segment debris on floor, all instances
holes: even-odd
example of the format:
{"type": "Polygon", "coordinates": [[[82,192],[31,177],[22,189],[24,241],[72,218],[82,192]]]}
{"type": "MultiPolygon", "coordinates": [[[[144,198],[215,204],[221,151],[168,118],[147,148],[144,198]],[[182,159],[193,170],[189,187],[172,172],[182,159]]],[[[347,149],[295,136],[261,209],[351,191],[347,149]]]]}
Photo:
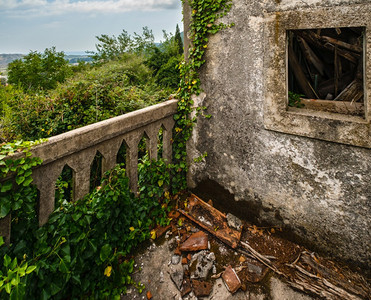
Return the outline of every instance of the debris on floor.
{"type": "MultiPolygon", "coordinates": [[[[303,247],[281,238],[277,233],[281,230],[277,228],[251,226],[230,214],[225,215],[193,194],[187,200],[185,205],[179,209],[181,215],[175,211],[170,213],[172,220],[171,225],[167,226],[165,230],[158,228],[156,230],[168,244],[170,252],[167,261],[166,269],[158,265],[160,269],[157,284],[151,286],[150,296],[154,299],[164,299],[161,294],[159,298],[155,292],[165,288],[164,283],[171,279],[170,284],[177,294],[173,294],[169,299],[177,299],[192,300],[202,297],[202,299],[226,299],[242,293],[246,295],[252,295],[274,276],[278,276],[287,285],[295,289],[317,297],[328,299],[369,299],[370,291],[369,283],[360,275],[337,266],[333,262],[321,258],[315,254],[309,252],[303,247]],[[224,282],[228,295],[220,298],[217,294],[224,282]]],[[[314,299],[303,294],[300,299],[314,299]]],[[[294,296],[286,299],[299,299],[294,296]]]]}
{"type": "Polygon", "coordinates": [[[242,286],[241,281],[236,272],[231,266],[228,266],[225,270],[222,275],[222,278],[228,290],[229,291],[233,294],[242,286]]]}
{"type": "Polygon", "coordinates": [[[238,246],[241,235],[242,230],[242,226],[239,226],[239,230],[236,229],[229,226],[226,215],[222,213],[209,204],[203,201],[195,195],[193,193],[188,199],[188,203],[184,210],[179,210],[182,214],[200,226],[205,229],[224,242],[234,248],[238,246]]]}

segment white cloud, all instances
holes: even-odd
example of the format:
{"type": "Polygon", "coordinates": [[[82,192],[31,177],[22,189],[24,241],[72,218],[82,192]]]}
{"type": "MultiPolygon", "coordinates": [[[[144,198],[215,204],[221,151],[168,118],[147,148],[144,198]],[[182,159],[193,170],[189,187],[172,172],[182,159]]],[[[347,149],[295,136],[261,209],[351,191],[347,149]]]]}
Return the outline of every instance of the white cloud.
{"type": "Polygon", "coordinates": [[[98,0],[79,0],[75,1],[67,0],[54,0],[50,1],[44,0],[0,0],[0,12],[10,15],[17,16],[26,16],[55,15],[75,12],[80,13],[117,13],[133,11],[145,10],[174,9],[179,7],[180,0],[98,0]]]}

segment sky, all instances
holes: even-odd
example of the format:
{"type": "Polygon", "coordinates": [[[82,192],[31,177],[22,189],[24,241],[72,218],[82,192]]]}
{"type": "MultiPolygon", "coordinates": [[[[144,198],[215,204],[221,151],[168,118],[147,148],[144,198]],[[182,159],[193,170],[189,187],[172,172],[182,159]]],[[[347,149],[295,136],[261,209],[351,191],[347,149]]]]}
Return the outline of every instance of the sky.
{"type": "Polygon", "coordinates": [[[96,37],[105,34],[118,36],[124,28],[129,34],[142,33],[143,26],[148,26],[153,32],[156,42],[163,40],[163,29],[174,34],[177,23],[183,31],[181,0],[0,0],[0,53],[17,53],[26,54],[32,51],[42,52],[47,48],[55,46],[57,51],[71,52],[95,50],[96,37]]]}

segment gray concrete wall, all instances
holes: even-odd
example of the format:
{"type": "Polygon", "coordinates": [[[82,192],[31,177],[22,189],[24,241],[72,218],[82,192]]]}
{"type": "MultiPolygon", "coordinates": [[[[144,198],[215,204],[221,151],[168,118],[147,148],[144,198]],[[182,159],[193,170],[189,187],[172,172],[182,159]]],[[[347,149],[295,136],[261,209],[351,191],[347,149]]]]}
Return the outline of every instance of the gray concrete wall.
{"type": "MultiPolygon", "coordinates": [[[[318,250],[367,266],[370,262],[371,170],[370,130],[370,122],[367,104],[371,93],[370,30],[367,26],[366,69],[366,117],[362,120],[345,120],[363,125],[363,146],[355,146],[347,139],[340,139],[337,143],[335,135],[327,139],[320,135],[309,137],[304,134],[270,128],[266,120],[270,111],[272,97],[279,99],[283,96],[271,88],[275,85],[285,88],[285,58],[279,57],[275,60],[277,49],[266,40],[267,34],[275,34],[275,30],[269,27],[272,23],[272,14],[299,13],[306,12],[304,23],[310,23],[311,14],[322,15],[323,19],[315,19],[317,25],[327,27],[325,22],[333,22],[334,10],[338,19],[344,14],[348,16],[340,21],[339,25],[352,26],[352,11],[361,12],[371,20],[371,1],[341,0],[326,1],[322,0],[233,0],[232,11],[225,17],[224,22],[235,22],[236,26],[211,37],[206,58],[207,64],[200,70],[205,94],[195,99],[196,104],[208,107],[207,113],[213,115],[210,120],[200,118],[189,145],[189,161],[207,151],[205,162],[192,165],[189,177],[189,186],[198,187],[206,180],[210,180],[222,186],[230,192],[241,207],[248,207],[243,216],[263,222],[288,228],[297,236],[318,250]]],[[[331,125],[337,130],[350,128],[337,116],[318,116],[311,119],[322,118],[326,130],[331,130],[331,125]]],[[[302,119],[294,117],[291,123],[300,128],[302,119]]],[[[283,36],[276,35],[277,45],[283,36]]],[[[358,134],[350,129],[346,134],[358,134]]],[[[298,26],[304,26],[299,17],[298,26]]],[[[367,17],[364,26],[369,24],[367,17]]]]}

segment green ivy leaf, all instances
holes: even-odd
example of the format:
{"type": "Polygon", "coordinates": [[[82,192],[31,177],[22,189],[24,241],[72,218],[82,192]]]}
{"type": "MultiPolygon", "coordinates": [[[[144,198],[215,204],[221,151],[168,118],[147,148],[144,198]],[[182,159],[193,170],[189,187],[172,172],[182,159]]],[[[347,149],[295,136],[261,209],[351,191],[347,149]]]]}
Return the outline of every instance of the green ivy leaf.
{"type": "Polygon", "coordinates": [[[111,254],[112,250],[112,249],[111,245],[107,244],[105,244],[101,249],[100,254],[100,258],[102,262],[106,261],[111,254]]]}
{"type": "Polygon", "coordinates": [[[9,181],[4,182],[6,183],[1,184],[1,187],[0,192],[4,193],[12,189],[12,183],[9,179],[9,181]]]}

